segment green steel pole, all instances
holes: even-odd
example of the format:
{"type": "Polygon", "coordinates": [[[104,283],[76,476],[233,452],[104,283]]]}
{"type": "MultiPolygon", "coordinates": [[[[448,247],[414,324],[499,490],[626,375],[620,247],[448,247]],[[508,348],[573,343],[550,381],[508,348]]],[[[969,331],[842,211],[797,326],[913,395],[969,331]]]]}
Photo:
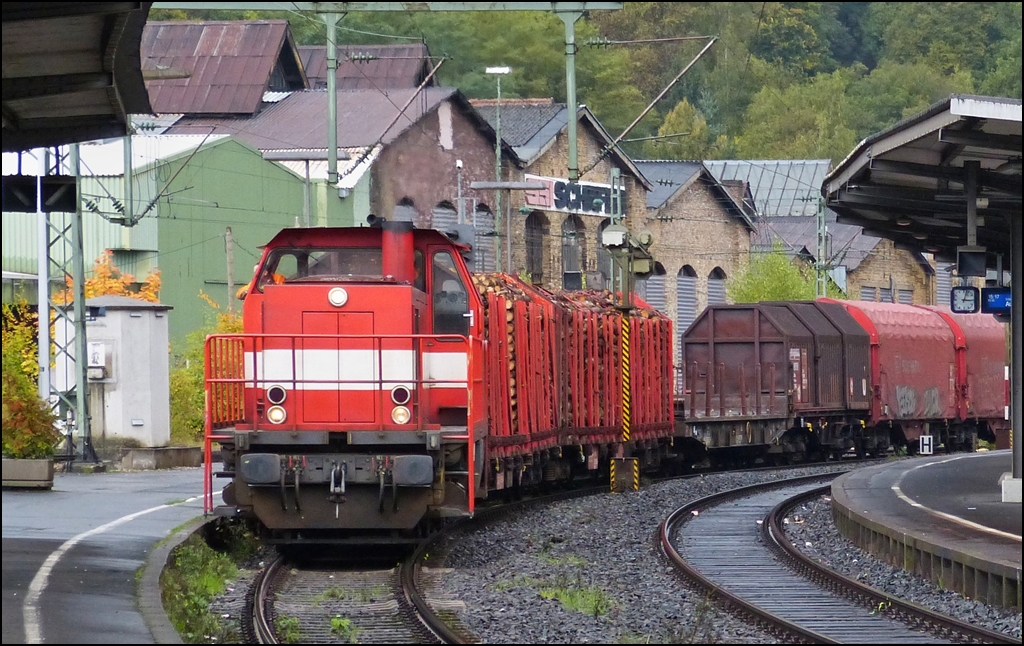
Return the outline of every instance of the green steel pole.
{"type": "Polygon", "coordinates": [[[336,89],[337,51],[337,32],[336,28],[339,17],[338,13],[325,13],[324,18],[327,34],[327,84],[328,106],[328,182],[332,188],[338,182],[337,161],[337,93],[336,89]]]}
{"type": "Polygon", "coordinates": [[[556,13],[565,25],[565,41],[567,94],[568,120],[568,178],[571,183],[576,183],[580,175],[579,170],[577,146],[577,110],[578,106],[576,90],[575,63],[576,46],[574,24],[583,14],[579,11],[560,11],[556,9],[556,13]]]}

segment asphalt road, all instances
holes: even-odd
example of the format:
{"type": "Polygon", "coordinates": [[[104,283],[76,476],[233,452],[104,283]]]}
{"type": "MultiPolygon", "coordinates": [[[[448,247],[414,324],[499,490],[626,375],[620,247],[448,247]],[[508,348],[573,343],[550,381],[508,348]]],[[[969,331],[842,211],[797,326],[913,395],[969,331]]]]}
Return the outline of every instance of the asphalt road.
{"type": "Polygon", "coordinates": [[[52,491],[4,490],[2,494],[3,607],[2,612],[2,643],[154,643],[154,638],[137,606],[138,573],[155,544],[170,534],[173,529],[202,514],[202,469],[192,469],[96,474],[56,474],[52,491]]]}

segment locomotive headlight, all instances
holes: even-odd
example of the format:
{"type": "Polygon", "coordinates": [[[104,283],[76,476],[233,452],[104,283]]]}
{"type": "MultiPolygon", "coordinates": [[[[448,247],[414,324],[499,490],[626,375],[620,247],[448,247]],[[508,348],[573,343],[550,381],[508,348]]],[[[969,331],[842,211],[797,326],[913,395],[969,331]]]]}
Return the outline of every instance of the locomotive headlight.
{"type": "Polygon", "coordinates": [[[403,406],[409,402],[411,398],[411,392],[407,387],[399,385],[395,387],[391,390],[391,399],[395,404],[403,406]]]}
{"type": "Polygon", "coordinates": [[[275,405],[280,405],[285,401],[287,394],[286,390],[281,385],[274,385],[267,389],[266,394],[268,400],[275,405]]]}
{"type": "Polygon", "coordinates": [[[269,421],[275,424],[280,424],[284,422],[287,416],[285,409],[281,406],[274,405],[267,409],[266,416],[269,421]]]}
{"type": "Polygon", "coordinates": [[[331,304],[337,307],[341,307],[347,303],[348,297],[347,291],[343,288],[339,287],[334,287],[328,293],[328,299],[331,304]]]}
{"type": "Polygon", "coordinates": [[[406,406],[396,406],[392,411],[391,416],[393,421],[397,424],[407,424],[411,418],[411,412],[406,406]]]}

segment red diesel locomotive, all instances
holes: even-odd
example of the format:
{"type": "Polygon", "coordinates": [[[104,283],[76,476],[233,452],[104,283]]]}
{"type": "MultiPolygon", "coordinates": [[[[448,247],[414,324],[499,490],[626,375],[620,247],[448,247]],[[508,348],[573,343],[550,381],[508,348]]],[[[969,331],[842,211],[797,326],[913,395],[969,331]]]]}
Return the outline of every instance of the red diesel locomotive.
{"type": "Polygon", "coordinates": [[[403,540],[419,535],[436,519],[472,515],[477,503],[500,492],[607,472],[610,459],[630,453],[645,470],[670,462],[680,466],[798,460],[856,453],[878,455],[930,433],[947,450],[973,448],[975,436],[1007,438],[1004,404],[1005,331],[992,317],[954,315],[936,308],[831,300],[708,307],[681,337],[682,363],[673,369],[671,321],[639,300],[625,314],[607,292],[547,292],[504,274],[471,274],[464,259],[472,250],[437,231],[413,229],[411,222],[381,222],[370,228],[284,229],[265,248],[243,303],[243,334],[210,336],[206,345],[206,511],[257,518],[277,542],[403,540]],[[213,507],[213,476],[229,478],[220,507],[213,507]],[[223,470],[213,473],[212,444],[219,443],[223,470]]]}
{"type": "MultiPolygon", "coordinates": [[[[627,316],[608,299],[589,292],[550,294],[504,274],[472,276],[462,256],[470,251],[435,230],[415,230],[409,222],[383,222],[367,229],[284,229],[266,247],[243,304],[243,334],[210,336],[207,341],[207,458],[213,441],[220,444],[227,486],[218,513],[254,515],[282,541],[313,540],[341,529],[350,539],[384,530],[399,538],[419,531],[432,519],[473,514],[476,502],[500,490],[571,479],[580,472],[595,472],[622,451],[623,422],[631,432],[631,443],[650,464],[667,455],[673,428],[670,320],[638,301],[627,316]],[[631,362],[634,409],[623,405],[623,356],[631,362]]],[[[207,460],[207,510],[212,509],[211,460],[207,460]]]]}

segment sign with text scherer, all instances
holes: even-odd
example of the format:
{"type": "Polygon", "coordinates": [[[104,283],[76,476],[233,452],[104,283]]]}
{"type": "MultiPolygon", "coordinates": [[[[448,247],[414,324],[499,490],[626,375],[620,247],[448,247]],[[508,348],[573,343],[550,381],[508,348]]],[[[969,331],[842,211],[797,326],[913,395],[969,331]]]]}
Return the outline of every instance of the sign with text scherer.
{"type": "MultiPolygon", "coordinates": [[[[611,214],[611,185],[593,182],[579,181],[574,184],[563,178],[555,178],[526,174],[524,178],[527,182],[543,183],[546,189],[523,192],[526,206],[536,209],[569,213],[580,213],[590,215],[607,216],[611,214]]],[[[622,212],[626,212],[624,192],[622,198],[622,212]]]]}

